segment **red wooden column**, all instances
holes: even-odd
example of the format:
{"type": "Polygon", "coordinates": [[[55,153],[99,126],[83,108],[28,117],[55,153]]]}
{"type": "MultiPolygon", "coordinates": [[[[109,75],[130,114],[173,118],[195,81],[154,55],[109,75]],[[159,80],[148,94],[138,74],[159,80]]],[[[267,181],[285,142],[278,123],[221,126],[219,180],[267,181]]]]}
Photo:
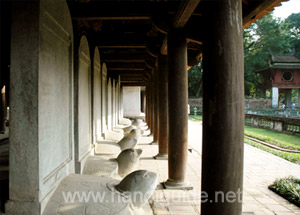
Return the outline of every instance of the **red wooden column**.
{"type": "Polygon", "coordinates": [[[157,159],[167,158],[168,156],[168,68],[167,55],[160,55],[158,61],[158,68],[159,78],[157,79],[158,83],[157,82],[158,94],[158,142],[159,150],[158,148],[159,153],[154,157],[157,159]]]}
{"type": "Polygon", "coordinates": [[[172,29],[168,34],[168,91],[169,133],[168,163],[169,171],[169,179],[163,184],[168,188],[186,188],[186,183],[185,178],[187,158],[188,136],[188,117],[187,113],[188,95],[187,56],[187,42],[183,30],[179,29],[172,29]]]}
{"type": "Polygon", "coordinates": [[[226,215],[242,215],[242,209],[241,194],[243,187],[243,152],[244,138],[243,134],[244,128],[244,82],[243,49],[242,6],[242,1],[238,0],[218,0],[211,3],[213,9],[205,14],[208,20],[205,30],[205,38],[203,42],[204,47],[203,60],[203,135],[202,180],[202,194],[207,194],[209,198],[202,198],[201,214],[226,215]],[[216,198],[217,192],[223,192],[224,197],[224,201],[220,198],[216,198]]]}

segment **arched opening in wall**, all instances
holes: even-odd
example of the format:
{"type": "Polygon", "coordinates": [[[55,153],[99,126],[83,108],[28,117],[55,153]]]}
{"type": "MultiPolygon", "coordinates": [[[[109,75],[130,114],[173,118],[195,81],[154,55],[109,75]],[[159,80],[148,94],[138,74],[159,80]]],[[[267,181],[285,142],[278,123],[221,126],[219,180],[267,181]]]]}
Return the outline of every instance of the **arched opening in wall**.
{"type": "Polygon", "coordinates": [[[0,1],[0,26],[1,38],[0,61],[0,88],[1,92],[0,103],[0,191],[0,212],[4,212],[4,203],[8,200],[9,186],[9,143],[8,139],[9,135],[9,90],[10,68],[10,57],[11,51],[10,47],[11,39],[11,1],[0,1]]]}
{"type": "Polygon", "coordinates": [[[124,113],[124,117],[140,117],[141,115],[141,87],[133,86],[129,86],[127,87],[123,87],[123,103],[124,113]]]}

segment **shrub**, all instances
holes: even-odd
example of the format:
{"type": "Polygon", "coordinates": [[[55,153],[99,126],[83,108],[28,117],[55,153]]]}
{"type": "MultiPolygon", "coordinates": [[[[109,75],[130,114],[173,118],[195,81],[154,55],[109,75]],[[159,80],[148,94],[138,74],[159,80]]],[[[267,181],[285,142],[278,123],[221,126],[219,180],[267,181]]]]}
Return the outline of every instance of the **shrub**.
{"type": "Polygon", "coordinates": [[[289,201],[290,202],[300,207],[300,180],[290,176],[290,177],[278,179],[271,185],[270,184],[269,189],[273,191],[289,201]]]}

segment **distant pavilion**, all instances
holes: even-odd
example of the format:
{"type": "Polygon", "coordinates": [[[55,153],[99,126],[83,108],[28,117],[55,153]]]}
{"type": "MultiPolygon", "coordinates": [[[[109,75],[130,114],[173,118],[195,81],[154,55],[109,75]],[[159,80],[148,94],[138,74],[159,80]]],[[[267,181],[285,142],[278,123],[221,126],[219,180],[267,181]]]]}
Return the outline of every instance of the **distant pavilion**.
{"type": "Polygon", "coordinates": [[[270,62],[268,67],[255,72],[262,75],[264,80],[260,85],[260,88],[264,91],[271,88],[272,96],[272,108],[278,108],[279,104],[279,93],[283,91],[285,95],[285,99],[284,103],[287,107],[291,107],[292,97],[292,90],[294,89],[298,90],[298,102],[297,107],[300,107],[300,95],[299,91],[300,87],[300,58],[294,55],[285,55],[277,56],[271,55],[270,62]]]}

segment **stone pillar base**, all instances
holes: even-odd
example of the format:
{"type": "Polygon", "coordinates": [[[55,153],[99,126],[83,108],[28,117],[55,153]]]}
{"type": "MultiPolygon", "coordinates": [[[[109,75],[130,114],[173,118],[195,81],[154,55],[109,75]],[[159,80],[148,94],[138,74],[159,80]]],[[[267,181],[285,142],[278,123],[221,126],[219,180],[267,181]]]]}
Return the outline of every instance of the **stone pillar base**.
{"type": "Polygon", "coordinates": [[[147,137],[149,137],[151,134],[151,132],[149,128],[146,130],[144,130],[142,136],[147,137]]]}
{"type": "Polygon", "coordinates": [[[157,160],[168,160],[168,154],[158,154],[153,157],[153,158],[157,160]]]}
{"type": "Polygon", "coordinates": [[[14,200],[10,200],[6,202],[5,209],[5,214],[10,215],[21,214],[25,214],[40,215],[41,213],[41,203],[36,201],[33,202],[29,201],[22,201],[14,200]]]}
{"type": "Polygon", "coordinates": [[[181,190],[193,190],[193,189],[192,185],[187,181],[181,182],[174,181],[169,179],[165,182],[162,182],[162,186],[163,184],[164,189],[181,190]]]}
{"type": "Polygon", "coordinates": [[[93,155],[94,151],[92,147],[86,154],[84,154],[80,160],[76,160],[75,163],[75,173],[80,174],[82,174],[85,164],[87,160],[90,155],[93,155]]]}
{"type": "MultiPolygon", "coordinates": [[[[277,87],[272,87],[272,108],[278,108],[279,91],[277,87]]],[[[286,101],[285,102],[286,104],[286,101]]]]}

